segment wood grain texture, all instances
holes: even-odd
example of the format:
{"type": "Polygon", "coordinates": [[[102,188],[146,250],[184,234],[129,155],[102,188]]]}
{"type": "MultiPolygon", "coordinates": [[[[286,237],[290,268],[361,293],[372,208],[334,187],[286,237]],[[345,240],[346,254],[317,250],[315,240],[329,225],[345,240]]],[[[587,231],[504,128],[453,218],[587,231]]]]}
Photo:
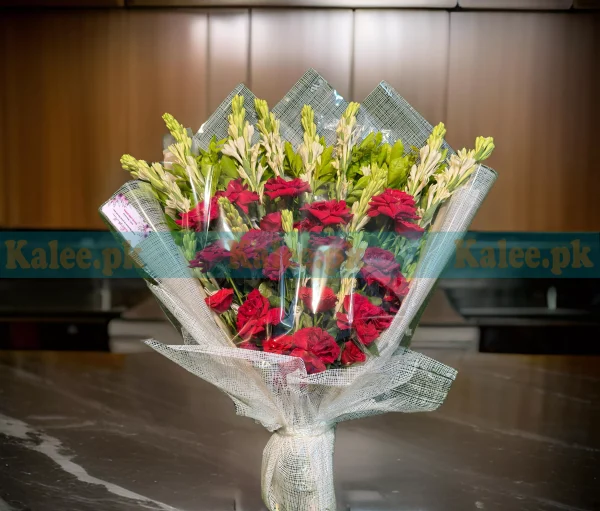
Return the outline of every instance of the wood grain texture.
{"type": "Polygon", "coordinates": [[[51,8],[55,7],[64,8],[100,8],[125,7],[125,0],[0,0],[0,7],[8,7],[27,8],[34,7],[51,8]]]}
{"type": "Polygon", "coordinates": [[[356,10],[355,17],[353,90],[356,99],[360,101],[370,93],[382,79],[387,81],[429,121],[433,124],[443,120],[446,110],[446,99],[449,27],[449,13],[430,11],[376,10],[356,10]]]}
{"type": "Polygon", "coordinates": [[[183,6],[206,7],[270,7],[309,7],[358,8],[451,8],[456,7],[458,0],[321,0],[317,1],[313,0],[126,0],[127,5],[131,7],[141,6],[158,7],[179,7],[183,6]]]}
{"type": "Polygon", "coordinates": [[[494,135],[497,149],[488,163],[499,172],[499,179],[477,216],[473,227],[488,230],[512,230],[555,231],[600,230],[600,204],[598,200],[597,143],[597,122],[600,112],[598,93],[600,81],[594,56],[600,53],[600,40],[595,29],[599,18],[593,14],[483,13],[452,13],[448,111],[448,141],[453,147],[472,146],[476,135],[494,135]]]}
{"type": "Polygon", "coordinates": [[[272,105],[278,102],[307,69],[314,68],[345,98],[350,98],[350,87],[353,13],[349,10],[251,10],[251,89],[259,97],[265,99],[272,105]]]}
{"type": "Polygon", "coordinates": [[[211,11],[208,16],[208,106],[209,114],[214,111],[236,85],[243,82],[248,83],[249,75],[250,14],[248,10],[228,11],[211,11]]]}
{"type": "MultiPolygon", "coordinates": [[[[0,92],[0,228],[4,227],[7,223],[8,203],[8,190],[5,179],[6,173],[6,169],[7,147],[5,146],[6,128],[6,108],[5,104],[6,100],[6,94],[0,92]]],[[[7,83],[7,68],[6,63],[7,59],[6,52],[6,31],[4,18],[0,18],[0,83],[3,91],[7,83]]]]}
{"type": "Polygon", "coordinates": [[[180,122],[196,131],[208,115],[207,106],[208,83],[207,78],[207,14],[203,12],[179,10],[175,11],[134,11],[130,12],[127,48],[128,60],[128,86],[129,152],[136,157],[154,161],[162,159],[162,140],[166,130],[161,117],[166,112],[170,113],[180,122]]]}
{"type": "Polygon", "coordinates": [[[122,52],[126,18],[125,11],[95,11],[92,17],[81,11],[29,13],[6,13],[2,21],[5,40],[4,71],[5,77],[3,95],[5,107],[4,161],[5,165],[4,185],[9,202],[5,220],[10,227],[76,228],[98,227],[102,225],[97,213],[97,207],[126,177],[118,164],[120,155],[127,150],[126,91],[122,78],[125,74],[125,63],[122,52]]]}
{"type": "Polygon", "coordinates": [[[567,10],[573,5],[573,0],[458,0],[458,5],[463,8],[492,10],[496,9],[515,10],[567,10]]]}

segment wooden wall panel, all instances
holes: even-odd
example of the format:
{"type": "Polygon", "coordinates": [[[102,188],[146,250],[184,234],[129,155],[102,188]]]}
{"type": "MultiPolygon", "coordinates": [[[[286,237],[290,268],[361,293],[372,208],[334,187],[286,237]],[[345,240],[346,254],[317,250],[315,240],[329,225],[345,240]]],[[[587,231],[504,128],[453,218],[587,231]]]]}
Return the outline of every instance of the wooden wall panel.
{"type": "Polygon", "coordinates": [[[0,228],[4,227],[7,223],[8,193],[5,170],[6,164],[6,156],[7,149],[5,145],[6,129],[5,131],[6,113],[6,109],[5,105],[6,99],[6,94],[2,92],[7,87],[7,73],[6,64],[7,60],[6,51],[6,21],[4,17],[0,19],[0,228]]]}
{"type": "Polygon", "coordinates": [[[473,227],[490,230],[542,230],[555,231],[600,230],[600,203],[597,199],[598,183],[597,158],[597,122],[600,112],[598,93],[600,82],[594,56],[600,54],[600,39],[595,33],[598,17],[590,14],[494,13],[452,13],[448,108],[448,142],[456,148],[472,145],[476,135],[494,135],[497,148],[489,163],[499,172],[499,179],[477,216],[473,227]]]}
{"type": "Polygon", "coordinates": [[[212,11],[208,18],[208,107],[210,115],[236,85],[243,82],[247,84],[249,80],[249,60],[250,14],[248,10],[230,11],[212,11]]]}
{"type": "Polygon", "coordinates": [[[207,102],[208,89],[207,72],[207,14],[203,12],[180,10],[167,11],[157,10],[143,11],[130,11],[127,47],[128,61],[128,107],[126,114],[129,120],[129,152],[139,158],[156,161],[162,159],[162,139],[166,129],[161,117],[167,111],[183,124],[196,131],[208,115],[207,102]]]}
{"type": "Polygon", "coordinates": [[[572,5],[574,0],[459,0],[457,4],[461,7],[471,9],[482,9],[527,10],[568,10],[572,5]]]}
{"type": "Polygon", "coordinates": [[[446,112],[446,98],[449,28],[449,13],[431,11],[377,10],[357,10],[355,16],[354,59],[353,88],[355,98],[360,101],[372,91],[382,79],[387,81],[403,96],[426,118],[433,124],[443,120],[446,112]]]}
{"type": "Polygon", "coordinates": [[[297,80],[311,67],[317,70],[344,98],[349,99],[351,90],[350,84],[351,66],[353,14],[351,10],[293,10],[251,10],[251,89],[259,97],[265,99],[272,105],[279,101],[297,80]]]}
{"type": "Polygon", "coordinates": [[[5,172],[2,183],[10,202],[5,221],[10,227],[63,227],[82,228],[102,226],[96,208],[125,177],[119,167],[119,157],[127,148],[126,65],[122,52],[125,31],[126,11],[96,11],[92,17],[81,11],[4,13],[2,30],[5,40],[3,96],[5,108],[4,158],[5,172]]]}

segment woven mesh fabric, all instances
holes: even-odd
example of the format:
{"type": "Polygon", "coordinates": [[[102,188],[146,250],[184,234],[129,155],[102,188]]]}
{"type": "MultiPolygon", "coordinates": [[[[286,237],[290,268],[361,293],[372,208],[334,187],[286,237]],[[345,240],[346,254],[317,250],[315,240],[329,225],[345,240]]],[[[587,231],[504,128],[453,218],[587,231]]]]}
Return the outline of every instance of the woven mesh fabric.
{"type": "MultiPolygon", "coordinates": [[[[435,410],[444,400],[456,374],[454,369],[401,346],[403,337],[454,251],[456,240],[462,237],[496,177],[494,171],[480,165],[468,182],[439,213],[432,228],[438,234],[429,237],[420,259],[416,277],[393,322],[377,341],[380,355],[355,366],[308,375],[300,358],[236,348],[216,323],[204,300],[205,294],[190,272],[179,248],[167,235],[150,236],[139,245],[137,257],[153,280],[148,286],[183,333],[183,345],[166,345],[150,339],[147,344],[184,368],[227,393],[234,402],[238,414],[255,419],[274,434],[264,452],[262,475],[264,501],[271,511],[336,510],[332,463],[335,424],[344,421],[389,412],[414,412],[435,410]]],[[[330,143],[334,142],[336,124],[347,104],[323,78],[311,69],[272,110],[280,119],[282,136],[296,146],[301,141],[300,110],[305,103],[314,107],[318,132],[330,143]]],[[[358,120],[364,137],[369,131],[383,131],[390,142],[401,138],[406,145],[422,146],[432,127],[388,85],[382,82],[360,107],[358,120]]],[[[205,148],[212,137],[225,138],[231,100],[236,93],[244,94],[246,110],[251,122],[256,121],[252,93],[243,86],[237,86],[195,136],[195,143],[205,148]]],[[[167,230],[161,208],[145,184],[133,180],[116,192],[124,194],[158,234],[167,230]]]]}

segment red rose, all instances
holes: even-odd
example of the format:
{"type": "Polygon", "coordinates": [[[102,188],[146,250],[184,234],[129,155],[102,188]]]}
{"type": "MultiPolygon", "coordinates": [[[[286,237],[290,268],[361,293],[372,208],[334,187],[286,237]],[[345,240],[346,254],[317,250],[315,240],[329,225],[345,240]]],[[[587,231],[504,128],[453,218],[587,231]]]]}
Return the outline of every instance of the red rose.
{"type": "Polygon", "coordinates": [[[326,331],[317,327],[310,327],[298,330],[293,336],[295,345],[299,348],[304,349],[315,355],[326,364],[331,364],[339,357],[340,349],[334,338],[326,331]]]}
{"type": "Polygon", "coordinates": [[[316,219],[308,217],[301,221],[294,223],[292,226],[302,232],[314,232],[319,233],[323,231],[324,226],[318,223],[316,219]]]}
{"type": "Polygon", "coordinates": [[[294,344],[292,335],[282,335],[276,338],[269,339],[263,342],[263,349],[265,352],[288,355],[296,346],[294,344]]]}
{"type": "Polygon", "coordinates": [[[242,183],[241,179],[238,179],[229,181],[226,191],[220,193],[220,195],[227,198],[233,204],[239,207],[244,213],[248,214],[248,205],[259,200],[259,195],[255,192],[250,191],[246,185],[242,183]]]}
{"type": "Polygon", "coordinates": [[[296,348],[290,352],[290,355],[295,357],[302,358],[305,364],[307,374],[313,374],[325,371],[326,369],[324,362],[315,355],[309,352],[299,348],[296,348]]]}
{"type": "Polygon", "coordinates": [[[269,255],[264,264],[263,271],[263,275],[273,281],[280,280],[288,268],[294,264],[291,260],[292,254],[287,246],[281,246],[269,255]]]}
{"type": "Polygon", "coordinates": [[[386,189],[384,192],[373,197],[369,203],[368,215],[372,217],[383,215],[393,219],[395,223],[395,231],[408,237],[419,237],[424,230],[414,222],[420,218],[416,213],[416,207],[414,197],[400,190],[386,189]]]}
{"type": "Polygon", "coordinates": [[[374,305],[364,296],[357,294],[347,295],[344,300],[344,305],[345,313],[338,312],[336,315],[338,328],[345,330],[348,329],[353,329],[356,333],[358,340],[364,344],[368,345],[375,341],[382,331],[388,328],[394,318],[382,308],[374,305]]]}
{"type": "Polygon", "coordinates": [[[278,233],[263,231],[257,229],[253,229],[245,233],[241,238],[239,242],[233,242],[231,247],[230,256],[230,266],[235,269],[243,268],[252,269],[256,269],[261,268],[266,261],[270,252],[278,245],[281,239],[278,233]]]}
{"type": "Polygon", "coordinates": [[[196,253],[195,258],[191,261],[189,266],[193,268],[198,268],[203,272],[207,272],[214,268],[219,263],[230,257],[230,252],[224,248],[223,240],[219,240],[196,253]]]}
{"type": "Polygon", "coordinates": [[[338,298],[331,288],[327,287],[317,288],[316,293],[312,293],[316,290],[311,287],[301,287],[299,291],[299,297],[303,302],[305,307],[315,313],[321,313],[330,310],[335,307],[338,298]]]}
{"type": "Polygon", "coordinates": [[[206,304],[214,311],[218,313],[222,313],[229,309],[233,300],[234,290],[225,288],[220,290],[214,294],[205,298],[206,304]]]}
{"type": "Polygon", "coordinates": [[[197,231],[202,231],[205,227],[206,222],[214,221],[218,216],[219,212],[218,201],[217,203],[218,197],[215,196],[211,198],[207,205],[203,200],[195,206],[188,212],[179,214],[181,218],[174,221],[185,229],[193,229],[197,231]]]}
{"type": "Polygon", "coordinates": [[[366,360],[366,356],[364,352],[353,342],[350,341],[345,343],[344,348],[341,355],[341,363],[344,365],[351,365],[358,362],[363,362],[366,360]]]}
{"type": "Polygon", "coordinates": [[[395,297],[399,298],[403,298],[408,294],[409,290],[409,286],[408,282],[400,272],[386,287],[388,291],[392,293],[395,297]]]}
{"type": "Polygon", "coordinates": [[[315,219],[323,225],[325,226],[332,225],[346,225],[352,218],[352,214],[345,201],[329,200],[331,201],[320,201],[305,205],[301,209],[301,211],[306,211],[309,217],[315,219]]]}
{"type": "Polygon", "coordinates": [[[278,197],[296,197],[305,192],[310,192],[311,190],[309,184],[301,179],[297,178],[288,181],[280,177],[275,177],[268,180],[265,184],[265,194],[272,200],[278,197]]]}
{"type": "Polygon", "coordinates": [[[281,309],[270,309],[269,301],[260,293],[258,289],[253,289],[246,300],[239,308],[237,317],[236,324],[240,337],[247,340],[264,332],[267,324],[276,325],[280,322],[282,313],[281,309]]]}
{"type": "Polygon", "coordinates": [[[260,349],[255,343],[248,341],[244,341],[239,344],[238,343],[238,348],[246,349],[254,351],[260,351],[260,349]]]}
{"type": "Polygon", "coordinates": [[[282,231],[282,215],[280,211],[276,211],[268,214],[263,217],[260,222],[260,229],[263,231],[278,232],[282,231]]]}
{"type": "Polygon", "coordinates": [[[281,241],[281,236],[279,233],[275,232],[264,231],[259,229],[253,229],[246,232],[241,239],[251,244],[252,246],[271,250],[275,244],[279,244],[281,241]]]}
{"type": "Polygon", "coordinates": [[[375,247],[370,247],[365,250],[363,260],[364,264],[360,272],[363,278],[370,284],[376,283],[387,287],[390,283],[394,281],[400,270],[400,265],[396,260],[394,255],[387,250],[375,247]]]}

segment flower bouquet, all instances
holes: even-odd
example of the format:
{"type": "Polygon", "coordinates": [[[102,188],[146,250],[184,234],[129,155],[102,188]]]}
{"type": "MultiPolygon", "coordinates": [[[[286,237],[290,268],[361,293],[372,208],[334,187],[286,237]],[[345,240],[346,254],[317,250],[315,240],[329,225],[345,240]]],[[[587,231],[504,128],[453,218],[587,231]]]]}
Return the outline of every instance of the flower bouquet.
{"type": "Polygon", "coordinates": [[[335,425],[342,421],[393,411],[410,412],[435,410],[443,401],[455,376],[455,370],[408,349],[410,338],[434,284],[496,177],[494,172],[480,164],[494,149],[492,138],[477,138],[474,149],[455,152],[444,142],[444,125],[431,126],[384,82],[361,104],[345,102],[316,72],[310,70],[272,110],[243,86],[238,86],[194,136],[170,115],[163,116],[170,134],[164,150],[164,162],[150,165],[125,154],[121,164],[136,179],[127,183],[100,209],[107,222],[128,244],[151,289],[174,324],[180,329],[185,344],[173,346],[147,340],[148,345],[231,396],[238,414],[254,418],[274,434],[265,448],[262,469],[262,496],[270,511],[335,510],[332,462],[335,425]]]}

